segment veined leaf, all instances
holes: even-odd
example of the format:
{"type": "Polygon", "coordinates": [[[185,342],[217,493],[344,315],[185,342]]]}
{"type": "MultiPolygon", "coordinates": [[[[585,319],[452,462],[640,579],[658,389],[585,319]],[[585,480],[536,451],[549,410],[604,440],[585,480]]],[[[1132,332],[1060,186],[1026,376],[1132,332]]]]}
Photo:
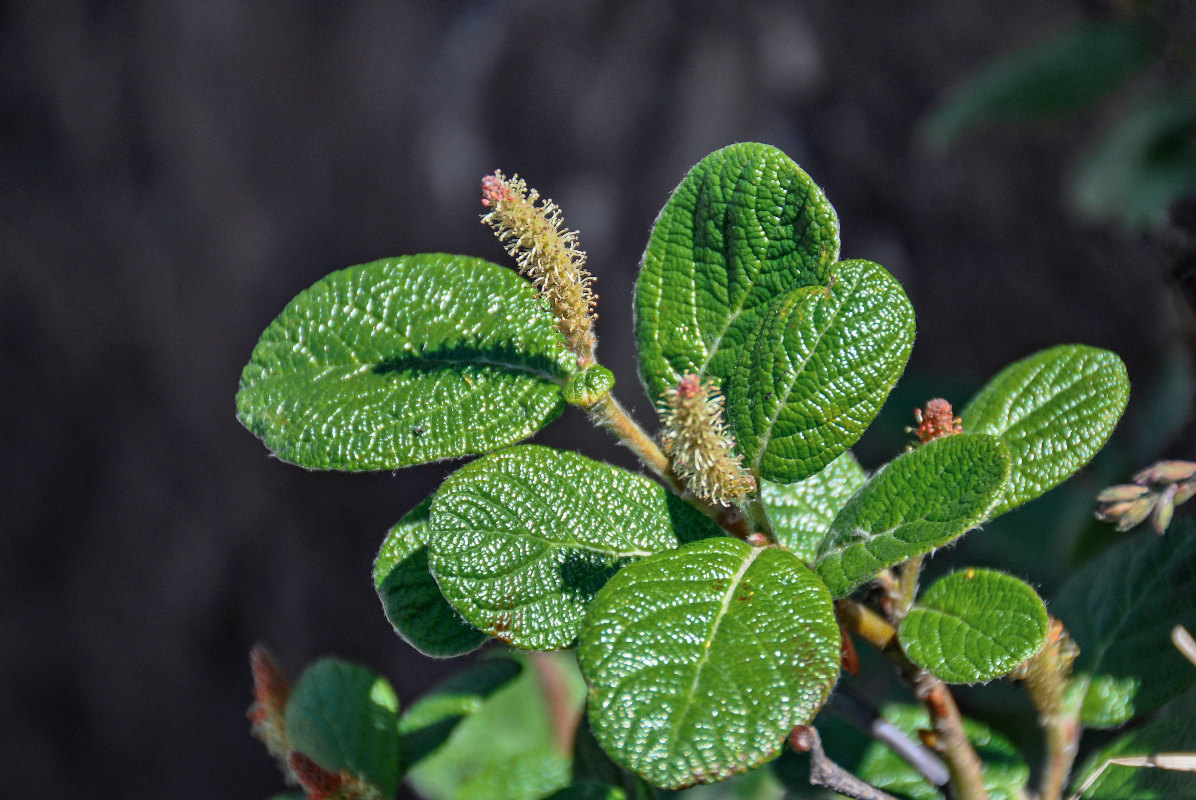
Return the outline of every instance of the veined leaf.
{"type": "Polygon", "coordinates": [[[1129,384],[1124,364],[1115,353],[1082,345],[1062,345],[1039,352],[1008,367],[991,380],[968,404],[961,415],[965,431],[999,436],[1011,454],[1012,464],[1008,485],[990,515],[995,517],[1048,491],[1088,462],[1106,442],[1128,402],[1129,384]]]}
{"type": "Polygon", "coordinates": [[[525,438],[559,415],[564,406],[560,388],[578,369],[545,305],[532,286],[512,271],[476,258],[439,254],[424,254],[374,262],[330,274],[294,299],[263,334],[243,372],[237,402],[239,420],[282,459],[310,468],[349,470],[391,469],[425,462],[486,452],[525,438]]]}
{"type": "Polygon", "coordinates": [[[346,771],[363,778],[376,787],[387,797],[393,797],[398,787],[400,755],[397,725],[398,700],[389,682],[365,668],[335,658],[324,658],[307,668],[294,686],[285,709],[287,741],[291,749],[302,753],[330,772],[346,771]]]}
{"type": "Polygon", "coordinates": [[[993,570],[969,568],[938,579],[921,597],[900,624],[899,638],[906,653],[913,662],[945,681],[956,683],[972,683],[988,681],[1006,674],[1039,651],[1044,644],[1048,626],[1048,616],[1042,600],[1030,586],[1015,577],[993,570]]]}
{"type": "Polygon", "coordinates": [[[1196,670],[1172,645],[1169,632],[1177,624],[1196,631],[1196,525],[1183,519],[1163,536],[1139,535],[1115,545],[1069,580],[1053,608],[1081,649],[1074,668],[1077,679],[1090,681],[1083,707],[1083,722],[1091,727],[1112,727],[1156,708],[1196,682],[1196,670]]]}
{"type": "Polygon", "coordinates": [[[440,748],[460,723],[479,711],[490,696],[520,676],[522,669],[520,662],[507,658],[497,658],[478,662],[465,671],[453,676],[409,707],[398,722],[404,772],[440,748]]]}
{"type": "Polygon", "coordinates": [[[729,536],[704,540],[642,560],[621,570],[596,596],[583,628],[578,658],[590,688],[588,705],[593,734],[611,757],[658,787],[673,788],[721,780],[776,757],[790,729],[809,721],[825,701],[838,676],[840,635],[827,589],[794,555],[776,548],[757,549],[729,536]]]}
{"type": "Polygon", "coordinates": [[[764,481],[761,486],[761,497],[779,543],[808,564],[813,563],[820,544],[829,530],[833,520],[855,491],[866,481],[867,475],[853,455],[847,451],[818,473],[804,480],[788,485],[782,485],[764,481]]]}
{"type": "Polygon", "coordinates": [[[388,532],[374,565],[375,588],[382,602],[385,614],[398,634],[423,654],[436,657],[448,657],[460,655],[473,651],[486,641],[487,635],[466,623],[453,609],[444,597],[430,571],[427,546],[431,502],[425,500],[409,512],[388,532]]]}
{"type": "Polygon", "coordinates": [[[636,330],[641,376],[650,396],[656,399],[685,373],[713,376],[721,383],[729,377],[766,304],[780,294],[802,286],[825,285],[839,250],[837,215],[818,186],[783,153],[765,144],[741,143],[713,152],[694,167],[673,193],[657,219],[642,262],[635,293],[636,330]]]}
{"type": "Polygon", "coordinates": [[[846,596],[883,569],[943,546],[981,522],[999,494],[1009,474],[1009,455],[1002,443],[994,436],[957,434],[928,442],[888,463],[860,488],[836,517],[819,549],[815,569],[837,597],[846,596]]]}
{"type": "Polygon", "coordinates": [[[779,297],[766,308],[751,344],[745,347],[729,387],[727,407],[738,445],[746,456],[745,465],[764,479],[788,484],[815,474],[857,441],[880,409],[904,368],[914,342],[914,311],[899,283],[882,266],[866,261],[845,261],[834,264],[828,287],[802,287],[779,297]]]}
{"type": "Polygon", "coordinates": [[[571,453],[538,446],[517,446],[488,455],[456,471],[436,493],[431,511],[430,564],[445,597],[472,625],[516,647],[539,650],[571,647],[590,601],[609,577],[625,564],[703,536],[723,535],[721,529],[697,510],[647,478],[571,453]]]}
{"type": "Polygon", "coordinates": [[[579,721],[574,738],[572,779],[574,783],[594,782],[619,787],[623,792],[627,800],[656,800],[656,791],[645,780],[613,762],[601,747],[594,735],[587,714],[583,713],[579,721]]]}

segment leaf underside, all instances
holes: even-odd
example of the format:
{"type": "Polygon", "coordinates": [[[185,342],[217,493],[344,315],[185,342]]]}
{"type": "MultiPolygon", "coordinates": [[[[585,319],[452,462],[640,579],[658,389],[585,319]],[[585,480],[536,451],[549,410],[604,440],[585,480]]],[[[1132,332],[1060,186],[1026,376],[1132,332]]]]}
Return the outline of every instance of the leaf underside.
{"type": "Polygon", "coordinates": [[[239,419],[281,459],[309,468],[347,470],[390,469],[448,458],[483,453],[528,437],[560,414],[564,406],[560,387],[578,370],[548,310],[532,286],[510,270],[480,259],[441,254],[424,254],[373,262],[333,273],[296,297],[264,332],[242,374],[237,406],[239,419]]]}
{"type": "Polygon", "coordinates": [[[830,597],[824,585],[792,554],[775,548],[756,549],[739,540],[723,537],[709,539],[645,559],[623,569],[597,594],[583,628],[578,658],[590,688],[588,706],[593,733],[611,758],[659,787],[674,788],[721,780],[775,758],[792,726],[808,722],[822,705],[838,676],[840,636],[830,597]]]}

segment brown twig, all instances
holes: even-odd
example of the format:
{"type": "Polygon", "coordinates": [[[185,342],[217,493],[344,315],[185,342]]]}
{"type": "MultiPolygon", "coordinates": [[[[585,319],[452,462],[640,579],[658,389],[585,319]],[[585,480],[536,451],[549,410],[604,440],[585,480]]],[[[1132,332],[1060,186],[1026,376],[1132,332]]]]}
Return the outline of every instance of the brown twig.
{"type": "Polygon", "coordinates": [[[896,800],[896,798],[869,784],[834,762],[826,756],[821,744],[820,736],[814,727],[805,725],[794,728],[788,740],[795,751],[810,753],[810,781],[811,785],[824,787],[857,800],[896,800]]]}

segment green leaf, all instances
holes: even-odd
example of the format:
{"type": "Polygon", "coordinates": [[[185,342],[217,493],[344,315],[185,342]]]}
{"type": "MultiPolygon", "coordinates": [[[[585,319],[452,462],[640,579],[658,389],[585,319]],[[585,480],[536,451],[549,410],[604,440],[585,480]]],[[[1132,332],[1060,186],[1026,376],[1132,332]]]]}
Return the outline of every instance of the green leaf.
{"type": "Polygon", "coordinates": [[[802,286],[824,285],[839,251],[837,215],[818,186],[782,152],[762,143],[741,143],[713,152],[695,166],[677,188],[657,218],[642,263],[635,294],[636,331],[641,376],[650,396],[656,399],[685,373],[714,376],[721,383],[730,375],[765,306],[778,295],[802,286]]]}
{"type": "Polygon", "coordinates": [[[711,520],[655,482],[641,476],[570,453],[537,446],[517,446],[481,458],[452,474],[435,495],[431,515],[430,564],[445,597],[471,624],[516,647],[533,650],[571,647],[592,597],[618,568],[639,558],[676,547],[679,542],[723,533],[711,520]]]}
{"type": "Polygon", "coordinates": [[[846,596],[882,570],[942,546],[979,524],[999,495],[1009,474],[1010,458],[1003,444],[994,436],[958,434],[937,439],[906,453],[886,465],[856,492],[836,517],[819,549],[815,569],[837,598],[846,596]]]}
{"type": "Polygon", "coordinates": [[[294,299],[263,334],[243,372],[236,402],[240,421],[282,459],[308,468],[350,470],[388,469],[485,452],[526,438],[560,414],[564,406],[560,388],[576,370],[576,364],[544,303],[532,286],[512,271],[479,259],[441,254],[425,254],[373,262],[330,274],[294,299]]]}
{"type": "Polygon", "coordinates": [[[590,688],[588,708],[595,736],[611,758],[660,787],[677,788],[700,782],[715,782],[776,757],[790,729],[811,719],[826,699],[839,674],[840,634],[826,587],[793,554],[774,548],[758,549],[728,537],[703,540],[638,562],[618,572],[595,597],[582,632],[578,658],[590,688]]]}
{"type": "Polygon", "coordinates": [[[1044,644],[1048,628],[1048,616],[1042,600],[1030,586],[1013,576],[987,569],[966,569],[940,578],[919,599],[917,604],[902,621],[899,630],[901,644],[912,661],[946,682],[961,683],[985,682],[1006,674],[1038,652],[1044,644]]]}
{"type": "Polygon", "coordinates": [[[971,400],[961,415],[965,431],[999,436],[1013,458],[1010,476],[1001,500],[991,511],[992,518],[1035,498],[1060,483],[1085,464],[1102,448],[1128,403],[1129,384],[1125,366],[1115,353],[1082,345],[1062,345],[1039,352],[1004,369],[971,400]]]}
{"type": "Polygon", "coordinates": [[[727,408],[739,447],[746,455],[745,465],[767,480],[788,484],[815,474],[857,441],[877,413],[903,371],[913,345],[915,329],[913,309],[899,283],[882,267],[866,260],[835,263],[828,287],[801,287],[780,297],[765,310],[751,345],[744,348],[728,392],[727,408]]]}
{"type": "MultiPolygon", "coordinates": [[[[1189,690],[1165,706],[1159,716],[1144,726],[1127,733],[1093,754],[1077,773],[1073,783],[1076,790],[1109,759],[1156,755],[1162,753],[1196,753],[1196,690],[1189,690]]],[[[1081,796],[1090,800],[1172,800],[1196,797],[1196,774],[1156,768],[1119,765],[1109,765],[1081,796]]]]}
{"type": "Polygon", "coordinates": [[[627,800],[627,796],[623,790],[614,786],[595,782],[576,783],[559,790],[548,796],[543,800],[627,800]]]}
{"type": "Polygon", "coordinates": [[[1052,607],[1078,644],[1081,652],[1075,664],[1076,681],[1090,681],[1083,707],[1083,722],[1091,727],[1112,727],[1156,708],[1196,683],[1196,670],[1172,645],[1169,632],[1177,624],[1196,631],[1196,524],[1183,519],[1163,536],[1138,535],[1116,545],[1071,578],[1052,607]]]}
{"type": "Polygon", "coordinates": [[[1082,111],[1111,95],[1128,79],[1143,69],[1151,55],[1147,40],[1137,28],[1122,19],[1080,25],[1067,29],[1044,40],[1000,58],[955,91],[924,125],[923,137],[933,147],[944,148],[964,131],[995,120],[1029,121],[1058,118],[1082,111]]]}
{"type": "Polygon", "coordinates": [[[536,800],[569,784],[569,758],[559,750],[553,720],[538,676],[547,675],[547,681],[563,689],[563,708],[579,709],[584,695],[584,687],[572,658],[563,654],[536,655],[536,667],[532,669],[529,658],[519,657],[525,666],[521,675],[497,691],[476,711],[458,725],[445,745],[416,765],[406,776],[419,796],[431,800],[536,800]]]}
{"type": "Polygon", "coordinates": [[[285,709],[286,733],[290,748],[308,756],[325,769],[332,772],[347,771],[363,778],[389,797],[394,795],[398,788],[400,755],[397,725],[398,700],[389,682],[366,668],[334,658],[324,658],[306,669],[294,686],[285,709]]]}
{"type": "Polygon", "coordinates": [[[628,800],[655,800],[656,792],[647,782],[612,761],[602,748],[594,736],[587,714],[583,713],[579,721],[574,738],[572,779],[575,783],[594,782],[620,787],[628,800]]]}
{"type": "Polygon", "coordinates": [[[400,636],[423,654],[436,657],[450,657],[472,652],[488,639],[487,635],[467,624],[453,609],[444,597],[429,570],[427,543],[431,504],[430,499],[422,502],[401,519],[387,534],[374,565],[374,582],[387,618],[400,636]]]}
{"type": "Polygon", "coordinates": [[[506,657],[482,661],[448,679],[429,694],[419,699],[399,718],[398,725],[404,772],[441,747],[461,722],[479,711],[490,696],[517,678],[523,670],[520,662],[506,657]]]}
{"type": "Polygon", "coordinates": [[[786,486],[764,481],[761,486],[761,497],[779,544],[807,563],[813,563],[820,544],[829,530],[833,520],[851,496],[868,478],[851,452],[847,452],[838,457],[818,473],[804,480],[786,486]]]}

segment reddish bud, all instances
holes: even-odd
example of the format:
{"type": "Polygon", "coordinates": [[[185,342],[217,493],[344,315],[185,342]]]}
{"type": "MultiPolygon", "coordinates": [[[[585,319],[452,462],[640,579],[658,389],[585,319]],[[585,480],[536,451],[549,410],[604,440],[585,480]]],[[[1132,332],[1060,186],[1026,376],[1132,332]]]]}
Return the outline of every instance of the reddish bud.
{"type": "Polygon", "coordinates": [[[298,751],[291,751],[287,758],[288,765],[310,800],[325,800],[334,796],[340,791],[345,782],[344,777],[340,774],[326,770],[308,756],[298,751]]]}
{"type": "Polygon", "coordinates": [[[920,442],[924,444],[934,439],[963,432],[961,419],[954,416],[951,404],[943,398],[934,398],[927,402],[925,409],[915,409],[915,418],[919,424],[915,432],[920,442]]]}

